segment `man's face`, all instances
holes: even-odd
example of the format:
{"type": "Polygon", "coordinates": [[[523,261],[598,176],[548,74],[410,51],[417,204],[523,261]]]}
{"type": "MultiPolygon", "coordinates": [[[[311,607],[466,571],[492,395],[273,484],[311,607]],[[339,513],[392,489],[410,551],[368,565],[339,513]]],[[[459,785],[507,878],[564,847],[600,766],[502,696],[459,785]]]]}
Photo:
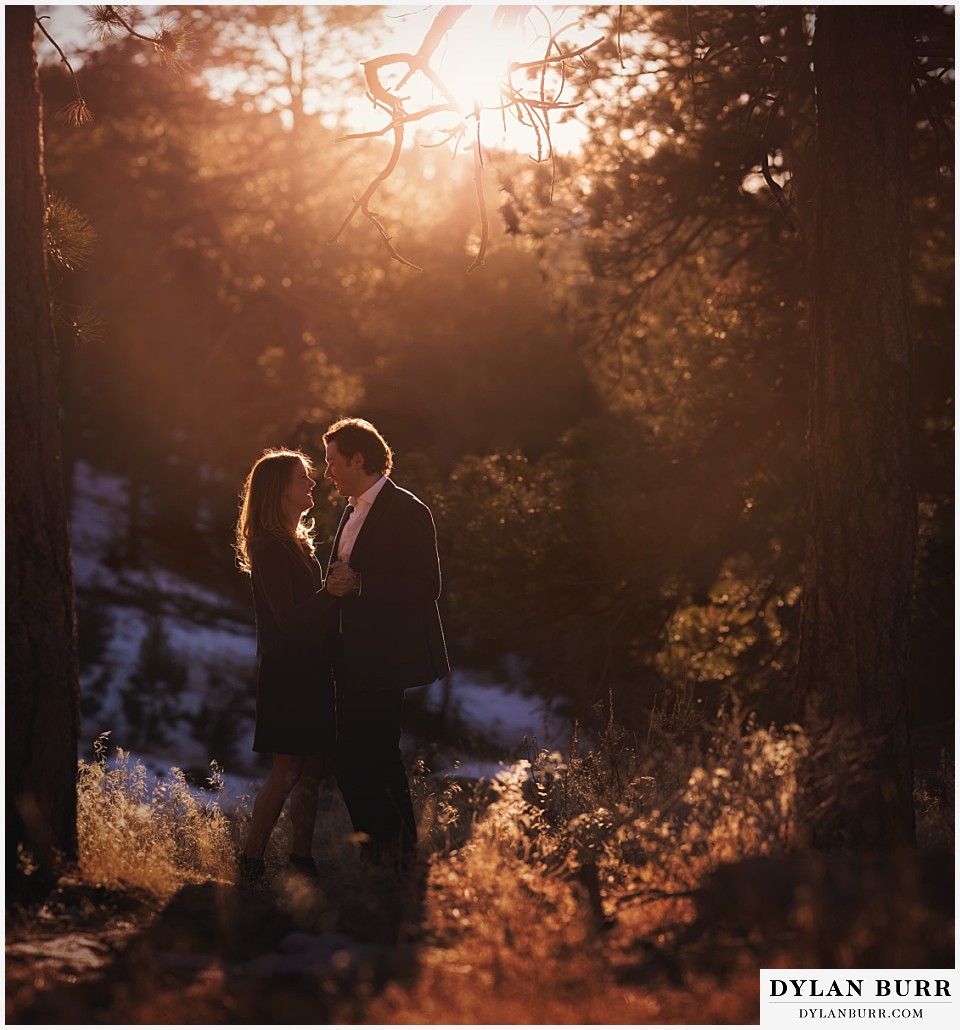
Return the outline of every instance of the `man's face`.
{"type": "Polygon", "coordinates": [[[331,441],[326,448],[326,464],[324,472],[324,479],[330,481],[341,496],[346,497],[359,495],[363,490],[367,477],[363,469],[363,457],[358,453],[348,460],[340,453],[335,441],[331,441]]]}

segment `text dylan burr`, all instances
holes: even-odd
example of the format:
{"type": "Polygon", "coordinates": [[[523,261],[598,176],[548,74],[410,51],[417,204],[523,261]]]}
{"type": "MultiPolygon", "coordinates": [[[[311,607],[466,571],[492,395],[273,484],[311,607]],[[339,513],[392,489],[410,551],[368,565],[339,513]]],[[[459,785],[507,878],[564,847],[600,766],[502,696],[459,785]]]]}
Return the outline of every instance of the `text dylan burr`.
{"type": "MultiPolygon", "coordinates": [[[[865,980],[854,979],[822,981],[814,979],[770,979],[770,996],[777,998],[812,998],[863,997],[865,980]]],[[[876,998],[950,998],[950,981],[942,979],[890,979],[876,978],[875,991],[867,997],[876,998]]]]}

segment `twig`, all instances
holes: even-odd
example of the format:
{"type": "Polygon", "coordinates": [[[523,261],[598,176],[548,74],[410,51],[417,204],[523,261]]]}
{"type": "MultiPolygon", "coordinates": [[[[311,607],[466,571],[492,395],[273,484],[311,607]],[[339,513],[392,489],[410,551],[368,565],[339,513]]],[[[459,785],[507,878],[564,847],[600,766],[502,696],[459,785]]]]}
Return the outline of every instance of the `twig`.
{"type": "Polygon", "coordinates": [[[623,5],[618,5],[617,30],[617,52],[618,58],[621,68],[625,68],[625,64],[623,56],[622,45],[622,29],[623,5]]]}
{"type": "Polygon", "coordinates": [[[75,104],[69,105],[64,110],[71,110],[71,118],[77,126],[90,120],[93,116],[82,95],[77,77],[70,63],[59,45],[47,31],[43,24],[43,20],[48,20],[50,16],[44,15],[36,18],[35,20],[42,33],[56,50],[60,57],[61,62],[65,64],[72,78],[77,98],[75,104]]]}
{"type": "MultiPolygon", "coordinates": [[[[358,197],[330,242],[336,242],[359,211],[375,224],[391,257],[412,268],[418,268],[400,256],[392,245],[384,227],[369,209],[369,203],[380,187],[393,173],[397,166],[404,138],[404,126],[436,114],[451,113],[461,116],[460,128],[444,130],[445,142],[454,141],[457,148],[464,137],[466,119],[470,117],[430,62],[443,40],[468,7],[445,5],[437,14],[416,53],[400,52],[384,54],[362,63],[368,95],[374,105],[389,116],[389,121],[380,129],[344,135],[337,141],[380,138],[392,130],[394,134],[394,146],[389,160],[358,197]],[[415,111],[406,111],[400,91],[419,72],[444,99],[445,103],[431,105],[415,111]],[[406,70],[396,87],[388,90],[380,77],[384,68],[402,64],[406,70]]],[[[547,97],[546,74],[548,67],[560,65],[562,75],[567,60],[580,57],[604,41],[601,37],[586,45],[565,53],[560,47],[557,36],[571,26],[551,32],[544,56],[535,62],[511,62],[500,85],[500,104],[484,108],[478,101],[474,102],[472,116],[476,121],[476,139],[473,145],[477,199],[481,224],[479,251],[467,271],[471,272],[483,264],[489,243],[489,223],[483,183],[483,157],[480,133],[481,110],[500,110],[505,124],[507,111],[511,110],[521,125],[530,125],[537,139],[537,161],[543,160],[545,151],[553,162],[555,179],[556,163],[549,118],[550,111],[577,109],[581,103],[561,103],[558,98],[563,89],[565,77],[556,96],[551,99],[547,97]],[[513,72],[540,69],[539,98],[526,97],[512,83],[513,72]]]]}
{"type": "Polygon", "coordinates": [[[439,11],[423,40],[417,54],[418,60],[428,64],[438,46],[459,18],[469,9],[469,5],[458,6],[452,5],[445,5],[439,11]]]}
{"type": "MultiPolygon", "coordinates": [[[[440,104],[412,113],[404,113],[399,120],[404,124],[408,124],[436,114],[447,112],[459,114],[459,107],[448,104],[440,104]]],[[[391,122],[379,129],[347,134],[336,138],[336,142],[341,142],[360,139],[380,138],[393,130],[395,124],[391,122]]]]}
{"type": "Polygon", "coordinates": [[[353,206],[338,230],[329,242],[335,244],[359,210],[375,225],[390,256],[401,263],[417,271],[423,271],[420,267],[403,258],[392,245],[390,238],[376,214],[369,210],[368,204],[382,183],[388,179],[395,169],[402,149],[404,134],[402,121],[397,121],[394,126],[395,135],[394,146],[388,162],[377,176],[370,182],[360,198],[355,199],[353,206]]]}
{"type": "Polygon", "coordinates": [[[483,183],[483,166],[482,153],[479,132],[479,112],[476,102],[474,112],[477,119],[477,139],[473,145],[474,153],[474,166],[477,201],[481,222],[480,244],[476,257],[467,270],[468,275],[484,264],[489,237],[489,228],[483,183]]]}
{"type": "Polygon", "coordinates": [[[158,47],[162,46],[160,40],[160,36],[150,37],[144,35],[136,31],[123,17],[117,7],[109,5],[102,8],[109,19],[114,19],[132,36],[145,42],[150,43],[158,47]]]}
{"type": "Polygon", "coordinates": [[[560,63],[582,55],[599,45],[603,42],[603,36],[592,42],[571,52],[566,53],[562,53],[557,56],[545,58],[530,62],[512,62],[508,67],[508,72],[512,72],[531,68],[539,68],[545,64],[560,63]]]}
{"type": "Polygon", "coordinates": [[[179,74],[183,65],[182,52],[191,48],[192,32],[180,28],[167,28],[164,13],[160,12],[159,28],[152,37],[136,31],[123,15],[121,7],[109,5],[98,5],[91,8],[93,22],[101,26],[101,38],[115,31],[118,25],[124,29],[129,36],[152,45],[163,61],[179,74]]]}
{"type": "Polygon", "coordinates": [[[787,94],[787,90],[785,86],[776,97],[768,115],[761,141],[762,149],[761,169],[763,176],[788,224],[796,231],[798,227],[795,223],[788,204],[785,199],[782,187],[774,180],[769,163],[769,147],[768,143],[774,120],[785,102],[787,94]]]}
{"type": "Polygon", "coordinates": [[[693,113],[695,119],[699,117],[697,102],[696,63],[696,53],[697,49],[693,23],[693,7],[687,6],[686,11],[691,50],[689,72],[689,77],[691,88],[691,98],[693,113]]]}

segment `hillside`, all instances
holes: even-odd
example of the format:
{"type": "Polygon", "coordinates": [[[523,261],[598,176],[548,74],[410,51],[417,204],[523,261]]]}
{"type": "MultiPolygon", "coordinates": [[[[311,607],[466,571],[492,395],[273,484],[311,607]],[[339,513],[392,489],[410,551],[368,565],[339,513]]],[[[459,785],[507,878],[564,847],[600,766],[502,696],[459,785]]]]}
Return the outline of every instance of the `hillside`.
{"type": "MultiPolygon", "coordinates": [[[[109,732],[109,743],[139,757],[150,770],[162,774],[175,765],[203,783],[212,760],[220,767],[231,792],[245,793],[264,769],[252,752],[255,656],[252,601],[214,591],[148,560],[132,569],[117,558],[118,541],[123,540],[126,482],[80,463],[75,477],[71,528],[80,625],[82,710],[81,757],[91,757],[94,740],[109,732]]],[[[572,727],[518,681],[508,685],[467,669],[457,668],[455,650],[450,681],[408,693],[408,728],[402,744],[410,759],[426,758],[433,772],[470,770],[491,773],[538,748],[562,748],[567,744],[572,727]]],[[[229,540],[225,539],[223,565],[232,568],[229,540]]]]}

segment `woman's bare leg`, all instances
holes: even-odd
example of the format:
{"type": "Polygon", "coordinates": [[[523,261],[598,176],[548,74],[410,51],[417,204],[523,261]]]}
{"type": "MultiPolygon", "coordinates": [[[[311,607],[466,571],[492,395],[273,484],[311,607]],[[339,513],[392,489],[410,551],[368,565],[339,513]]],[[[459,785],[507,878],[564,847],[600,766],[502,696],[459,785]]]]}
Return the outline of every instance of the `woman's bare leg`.
{"type": "Polygon", "coordinates": [[[272,768],[268,778],[258,793],[254,803],[253,813],[244,852],[248,858],[257,859],[262,857],[269,837],[278,819],[287,798],[300,777],[306,760],[301,756],[274,754],[272,768]]]}

